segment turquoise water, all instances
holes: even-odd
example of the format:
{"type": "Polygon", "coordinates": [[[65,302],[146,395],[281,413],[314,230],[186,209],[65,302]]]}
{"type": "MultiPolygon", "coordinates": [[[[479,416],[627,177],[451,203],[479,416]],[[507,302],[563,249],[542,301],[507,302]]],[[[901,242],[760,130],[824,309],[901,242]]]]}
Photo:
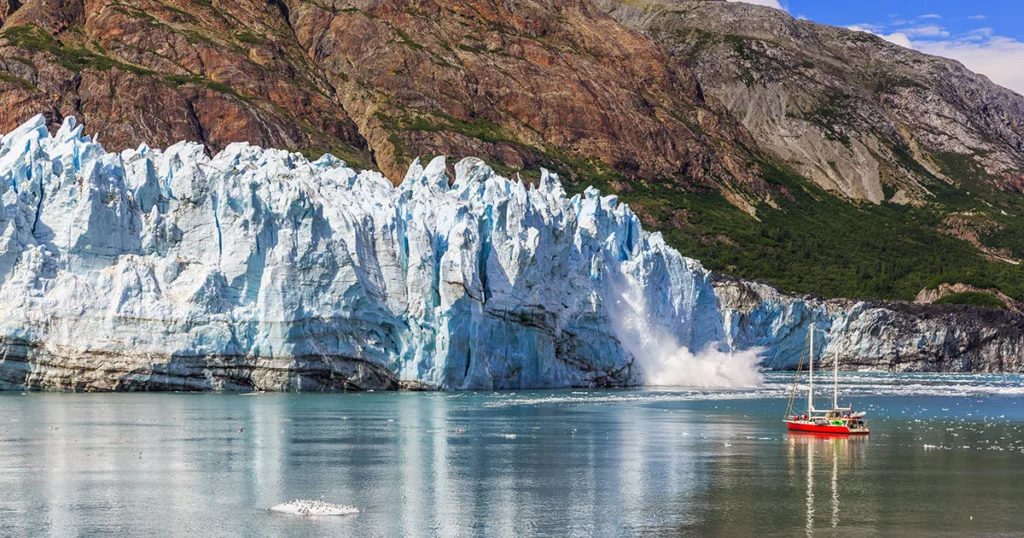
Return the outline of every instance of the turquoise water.
{"type": "Polygon", "coordinates": [[[790,374],[770,374],[763,389],[727,391],[530,391],[495,393],[388,393],[317,395],[107,394],[0,394],[0,535],[27,536],[49,535],[448,536],[630,536],[843,535],[960,536],[966,534],[1024,534],[1019,508],[1024,502],[1024,382],[1020,376],[842,375],[844,400],[869,411],[870,438],[825,438],[786,434],[782,422],[790,374]],[[313,519],[270,513],[266,508],[295,498],[320,498],[361,508],[356,516],[313,519]]]}

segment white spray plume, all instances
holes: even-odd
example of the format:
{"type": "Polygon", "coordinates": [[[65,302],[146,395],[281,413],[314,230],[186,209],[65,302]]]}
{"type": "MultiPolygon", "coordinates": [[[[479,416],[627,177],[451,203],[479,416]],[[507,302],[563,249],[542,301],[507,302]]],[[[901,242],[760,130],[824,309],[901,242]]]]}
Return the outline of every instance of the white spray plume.
{"type": "Polygon", "coordinates": [[[724,388],[752,388],[762,386],[762,377],[758,366],[761,350],[756,348],[737,352],[720,350],[714,342],[698,353],[691,352],[671,331],[652,321],[646,312],[645,301],[628,276],[624,276],[622,285],[612,286],[613,295],[618,298],[609,309],[616,335],[625,348],[635,357],[642,372],[645,385],[663,387],[724,388]]]}
{"type": "Polygon", "coordinates": [[[762,378],[757,366],[760,360],[759,350],[754,349],[737,352],[716,350],[713,345],[695,354],[687,349],[667,342],[660,342],[652,349],[648,346],[641,355],[634,353],[643,373],[645,385],[663,387],[730,388],[749,388],[762,386],[762,378]]]}

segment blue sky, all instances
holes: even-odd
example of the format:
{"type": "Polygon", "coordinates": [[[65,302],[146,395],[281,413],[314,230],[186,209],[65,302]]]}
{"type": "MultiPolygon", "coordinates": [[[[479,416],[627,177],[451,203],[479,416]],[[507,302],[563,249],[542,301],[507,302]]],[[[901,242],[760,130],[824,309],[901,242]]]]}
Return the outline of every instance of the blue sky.
{"type": "Polygon", "coordinates": [[[953,58],[962,62],[969,68],[986,75],[997,83],[1024,94],[1024,0],[735,0],[785,9],[794,17],[806,18],[816,22],[871,32],[899,45],[916,49],[926,53],[953,58]]]}

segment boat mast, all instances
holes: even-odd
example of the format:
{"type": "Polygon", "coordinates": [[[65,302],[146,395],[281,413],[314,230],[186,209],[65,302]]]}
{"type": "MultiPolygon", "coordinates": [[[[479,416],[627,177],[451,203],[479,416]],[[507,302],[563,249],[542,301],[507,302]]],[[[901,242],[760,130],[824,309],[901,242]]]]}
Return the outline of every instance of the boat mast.
{"type": "Polygon", "coordinates": [[[812,414],[814,410],[813,401],[813,375],[814,353],[814,331],[815,325],[811,322],[810,329],[810,337],[809,360],[809,378],[808,401],[808,415],[812,414]]]}
{"type": "Polygon", "coordinates": [[[834,402],[833,409],[838,409],[838,363],[839,359],[838,348],[834,352],[834,402]]]}

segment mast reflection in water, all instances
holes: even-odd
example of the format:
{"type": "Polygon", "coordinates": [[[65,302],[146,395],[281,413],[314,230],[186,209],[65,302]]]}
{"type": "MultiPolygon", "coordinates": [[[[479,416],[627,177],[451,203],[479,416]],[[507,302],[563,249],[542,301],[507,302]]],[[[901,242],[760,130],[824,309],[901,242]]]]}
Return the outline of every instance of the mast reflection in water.
{"type": "Polygon", "coordinates": [[[787,438],[791,476],[796,475],[803,469],[806,474],[806,531],[808,536],[813,536],[817,517],[820,509],[815,507],[815,494],[821,486],[821,482],[827,478],[830,487],[831,499],[830,528],[837,528],[840,523],[840,488],[843,477],[855,475],[858,465],[864,461],[867,452],[869,436],[840,436],[821,434],[790,432],[787,438]],[[829,477],[821,477],[821,469],[829,469],[829,477]],[[819,476],[816,480],[816,468],[819,476]]]}

